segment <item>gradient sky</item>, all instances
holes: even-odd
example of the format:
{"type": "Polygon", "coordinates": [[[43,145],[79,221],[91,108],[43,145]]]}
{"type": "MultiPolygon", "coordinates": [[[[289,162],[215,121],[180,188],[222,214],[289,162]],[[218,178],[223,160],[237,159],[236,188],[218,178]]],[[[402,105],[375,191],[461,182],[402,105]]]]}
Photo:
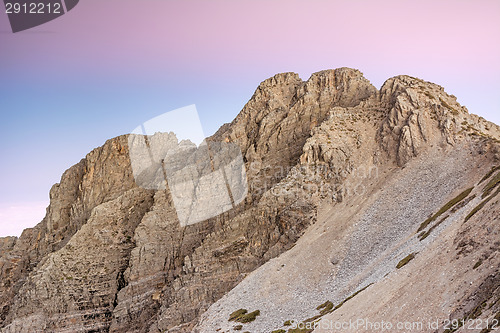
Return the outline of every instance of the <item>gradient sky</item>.
{"type": "Polygon", "coordinates": [[[19,235],[23,228],[35,225],[44,215],[50,187],[59,180],[64,170],[76,163],[94,148],[103,144],[106,139],[129,132],[142,122],[168,111],[195,103],[206,135],[211,134],[221,125],[232,120],[251,96],[261,81],[279,72],[294,71],[306,80],[315,71],[346,66],[360,69],[378,89],[387,78],[401,74],[407,74],[440,84],[472,112],[500,125],[500,0],[371,1],[365,0],[326,1],[314,0],[82,0],[71,12],[51,22],[25,32],[11,33],[6,14],[0,12],[0,108],[2,123],[0,154],[0,235],[19,235]]]}

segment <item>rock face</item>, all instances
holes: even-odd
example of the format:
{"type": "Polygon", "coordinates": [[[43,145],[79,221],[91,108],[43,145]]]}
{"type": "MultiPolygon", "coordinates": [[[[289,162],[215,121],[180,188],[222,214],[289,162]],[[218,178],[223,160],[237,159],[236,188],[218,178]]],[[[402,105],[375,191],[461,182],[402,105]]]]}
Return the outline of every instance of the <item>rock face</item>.
{"type": "MultiPolygon", "coordinates": [[[[498,183],[496,170],[481,185],[477,184],[487,171],[500,163],[499,127],[471,114],[438,85],[406,76],[391,77],[378,92],[357,70],[345,68],[314,73],[305,83],[294,73],[279,74],[262,82],[236,119],[223,127],[207,141],[236,143],[242,150],[248,178],[249,192],[244,202],[224,214],[181,228],[169,189],[147,190],[137,187],[132,172],[126,135],[110,140],[63,174],[61,182],[52,188],[46,218],[34,228],[25,230],[20,238],[0,238],[0,332],[200,332],[229,331],[236,323],[227,321],[230,313],[241,308],[259,309],[263,315],[245,327],[252,332],[267,332],[280,328],[286,319],[304,320],[315,315],[316,307],[327,300],[337,303],[360,288],[372,283],[366,292],[375,303],[377,292],[387,292],[385,276],[399,284],[402,299],[408,302],[417,296],[402,289],[407,279],[394,267],[405,254],[418,253],[412,263],[426,271],[424,258],[437,257],[427,269],[436,273],[445,261],[450,275],[458,263],[469,265],[477,256],[474,251],[481,251],[482,269],[455,273],[452,289],[422,278],[413,290],[425,294],[430,285],[436,285],[435,293],[450,303],[444,308],[431,307],[427,316],[463,317],[480,300],[488,303],[497,300],[485,290],[497,291],[500,281],[495,277],[498,231],[498,183]],[[473,189],[451,211],[447,211],[415,235],[421,223],[468,187],[473,189]],[[487,229],[488,237],[473,233],[477,224],[487,229]],[[473,277],[479,282],[464,289],[459,285],[473,277]],[[476,209],[465,226],[461,222],[476,209]],[[459,295],[445,297],[461,288],[459,295]],[[442,244],[438,234],[447,236],[442,244]]],[[[397,318],[389,296],[369,311],[374,318],[383,312],[397,318]]],[[[350,305],[352,314],[364,306],[354,298],[350,305]]],[[[496,307],[492,305],[484,315],[495,315],[496,307]]]]}
{"type": "MultiPolygon", "coordinates": [[[[66,171],[63,175],[60,183],[53,186],[50,192],[50,198],[51,202],[46,215],[42,222],[35,227],[24,231],[20,238],[9,242],[11,245],[7,251],[2,251],[0,262],[0,269],[2,273],[0,287],[0,304],[1,308],[0,319],[1,325],[5,327],[5,321],[10,311],[12,317],[18,316],[10,310],[21,287],[25,285],[34,269],[48,259],[50,255],[64,247],[72,237],[88,220],[93,209],[103,203],[114,199],[136,186],[128,162],[128,154],[125,137],[119,137],[109,141],[102,147],[96,149],[89,153],[86,158],[66,171]]],[[[42,307],[36,311],[44,311],[42,307]]],[[[48,308],[54,304],[47,304],[48,308]]]]}

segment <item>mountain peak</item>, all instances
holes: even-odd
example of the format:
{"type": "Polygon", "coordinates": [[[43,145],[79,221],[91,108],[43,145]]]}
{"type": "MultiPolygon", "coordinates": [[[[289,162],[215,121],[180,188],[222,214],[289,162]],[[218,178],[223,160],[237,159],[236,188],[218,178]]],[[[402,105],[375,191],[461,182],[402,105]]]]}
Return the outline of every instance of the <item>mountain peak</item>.
{"type": "MultiPolygon", "coordinates": [[[[339,303],[371,282],[378,289],[388,274],[405,286],[404,274],[395,274],[397,262],[412,253],[423,270],[427,262],[418,260],[439,256],[447,264],[479,247],[483,260],[491,260],[491,267],[499,267],[490,251],[496,234],[492,232],[476,235],[466,228],[475,223],[484,223],[483,231],[495,227],[494,220],[480,215],[498,216],[498,201],[494,200],[500,154],[500,127],[471,114],[440,86],[402,74],[387,80],[379,91],[357,69],[339,68],[316,72],[305,82],[295,73],[281,73],[263,81],[236,118],[206,141],[234,142],[241,150],[248,180],[248,196],[231,210],[196,224],[181,226],[169,189],[145,189],[138,186],[131,168],[129,142],[127,135],[111,139],[66,172],[50,192],[50,205],[43,221],[17,238],[0,239],[0,331],[5,332],[48,331],[157,332],[192,332],[196,324],[200,332],[229,331],[234,325],[227,317],[237,309],[260,310],[265,315],[251,323],[253,332],[272,331],[293,315],[303,319],[327,299],[339,303]],[[458,195],[459,204],[436,222],[442,223],[425,232],[444,232],[450,241],[441,245],[447,250],[434,253],[435,243],[415,239],[419,225],[458,195]],[[311,288],[318,280],[323,284],[320,291],[311,288]],[[469,224],[462,223],[469,213],[474,213],[469,224]],[[478,186],[485,173],[489,180],[478,186]],[[465,248],[456,254],[456,243],[465,248]],[[279,309],[274,306],[275,299],[281,300],[279,309]],[[302,295],[299,303],[293,295],[302,295]]],[[[484,282],[490,271],[489,264],[470,274],[484,282]]],[[[463,267],[473,266],[481,255],[459,261],[463,267]]],[[[462,303],[473,309],[472,302],[454,299],[450,307],[458,308],[462,303]]],[[[426,285],[419,285],[415,292],[427,293],[426,285]]],[[[466,284],[459,283],[456,290],[463,291],[466,284]]],[[[458,275],[456,281],[473,281],[458,275]]],[[[414,298],[403,298],[404,302],[413,302],[414,298]]],[[[442,299],[430,303],[445,304],[442,299]]],[[[425,308],[412,305],[411,310],[425,308]]],[[[411,283],[416,285],[429,277],[411,283]]]]}

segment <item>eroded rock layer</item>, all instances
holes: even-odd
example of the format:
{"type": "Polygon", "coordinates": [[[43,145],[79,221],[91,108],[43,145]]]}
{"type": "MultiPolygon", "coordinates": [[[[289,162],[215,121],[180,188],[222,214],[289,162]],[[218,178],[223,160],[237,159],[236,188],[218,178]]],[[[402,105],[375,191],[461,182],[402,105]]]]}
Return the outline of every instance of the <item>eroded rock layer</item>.
{"type": "MultiPolygon", "coordinates": [[[[236,143],[242,151],[248,178],[249,193],[244,202],[227,212],[202,222],[182,227],[177,217],[170,190],[148,190],[137,187],[131,169],[126,136],[111,139],[66,172],[50,192],[50,205],[43,221],[34,228],[25,230],[21,238],[0,238],[0,332],[208,332],[230,330],[234,324],[225,318],[232,312],[246,306],[260,307],[267,317],[247,325],[250,332],[266,332],[278,329],[285,316],[312,314],[311,304],[323,297],[336,301],[367,281],[377,284],[394,269],[392,263],[406,248],[399,247],[441,203],[469,187],[475,188],[463,204],[463,215],[481,202],[476,184],[481,173],[499,163],[499,127],[479,117],[472,115],[441,87],[412,77],[400,76],[387,80],[379,91],[357,70],[342,68],[315,73],[305,82],[294,73],[279,74],[261,83],[250,100],[232,123],[224,125],[209,141],[236,143]],[[301,262],[324,265],[313,274],[312,267],[296,263],[299,258],[301,262]],[[319,228],[329,236],[318,236],[319,228]],[[322,286],[308,291],[310,285],[322,286]],[[377,230],[370,228],[378,221],[377,230]],[[338,250],[329,249],[337,243],[338,250]]],[[[480,240],[465,229],[456,235],[456,244],[483,244],[488,238],[480,240]]],[[[486,278],[490,270],[483,271],[481,289],[498,288],[498,279],[486,278]]],[[[465,294],[454,305],[474,304],[465,294]]],[[[435,243],[418,241],[420,253],[435,243]]],[[[493,183],[484,200],[497,193],[497,183],[493,183]]],[[[483,206],[496,205],[498,198],[492,197],[483,206]]],[[[484,221],[481,214],[473,214],[471,221],[484,221]]],[[[453,316],[463,315],[458,309],[453,316]]]]}

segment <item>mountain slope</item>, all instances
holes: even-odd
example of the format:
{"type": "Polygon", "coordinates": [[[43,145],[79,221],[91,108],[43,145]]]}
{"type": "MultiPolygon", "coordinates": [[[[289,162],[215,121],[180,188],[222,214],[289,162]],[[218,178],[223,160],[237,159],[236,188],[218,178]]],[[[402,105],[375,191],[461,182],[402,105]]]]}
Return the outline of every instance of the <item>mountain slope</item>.
{"type": "MultiPolygon", "coordinates": [[[[279,74],[261,83],[248,103],[231,124],[225,124],[209,141],[234,142],[240,146],[248,172],[249,196],[230,212],[197,224],[180,227],[169,190],[142,190],[134,184],[125,136],[112,139],[67,171],[51,191],[51,201],[46,218],[35,228],[26,230],[19,239],[3,239],[0,248],[1,332],[208,332],[232,330],[236,323],[228,321],[230,313],[241,308],[262,311],[256,320],[243,326],[251,332],[268,332],[281,327],[285,320],[301,321],[318,314],[316,307],[327,300],[337,304],[363,287],[373,284],[333,313],[323,315],[324,320],[366,313],[372,317],[400,318],[408,304],[422,307],[416,316],[440,318],[463,316],[479,300],[498,288],[496,252],[498,196],[495,171],[479,186],[479,180],[500,161],[499,127],[469,113],[438,85],[403,75],[387,80],[379,92],[356,70],[345,68],[314,73],[305,83],[294,73],[279,74]],[[469,187],[473,189],[455,205],[419,231],[420,224],[469,187]],[[435,273],[438,277],[427,279],[403,273],[418,266],[420,274],[435,273]],[[404,268],[395,269],[399,261],[412,252],[417,254],[404,268]],[[484,201],[484,205],[464,224],[463,219],[484,201]],[[441,297],[438,305],[433,301],[428,298],[433,295],[441,297]],[[492,190],[483,195],[483,188],[489,183],[492,190]],[[485,264],[472,268],[479,257],[485,264]],[[464,288],[464,281],[477,280],[464,288]],[[439,269],[450,276],[439,277],[439,269]],[[444,286],[452,278],[455,284],[444,286]]],[[[490,317],[496,310],[494,305],[483,314],[490,317]]]]}
{"type": "MultiPolygon", "coordinates": [[[[374,322],[423,321],[438,320],[441,325],[447,320],[467,318],[479,306],[493,305],[484,315],[483,319],[492,318],[498,310],[498,232],[498,190],[483,191],[489,180],[490,187],[498,188],[498,173],[489,171],[499,163],[498,127],[468,113],[439,86],[413,78],[402,76],[388,80],[381,89],[380,95],[353,108],[334,108],[329,118],[312,131],[312,136],[307,140],[297,169],[307,170],[306,176],[290,177],[275,187],[299,187],[311,180],[318,189],[330,188],[332,172],[340,190],[335,193],[343,202],[320,201],[318,222],[308,228],[294,248],[260,267],[207,311],[197,327],[198,332],[229,331],[235,324],[227,318],[238,309],[259,310],[262,315],[242,329],[254,332],[290,329],[283,323],[293,320],[307,330],[316,320],[320,328],[335,329],[335,324],[364,319],[374,322]],[[402,259],[415,258],[401,270],[396,268],[402,259]],[[331,305],[321,314],[317,307],[329,301],[331,305]],[[362,294],[346,302],[341,302],[361,290],[362,294]],[[477,262],[488,263],[480,268],[473,268],[477,262]],[[465,222],[466,217],[478,209],[477,213],[465,222]],[[478,184],[485,174],[491,177],[478,184]],[[347,177],[338,177],[343,171],[347,177]]],[[[364,331],[361,325],[350,330],[354,332],[364,331]]]]}

